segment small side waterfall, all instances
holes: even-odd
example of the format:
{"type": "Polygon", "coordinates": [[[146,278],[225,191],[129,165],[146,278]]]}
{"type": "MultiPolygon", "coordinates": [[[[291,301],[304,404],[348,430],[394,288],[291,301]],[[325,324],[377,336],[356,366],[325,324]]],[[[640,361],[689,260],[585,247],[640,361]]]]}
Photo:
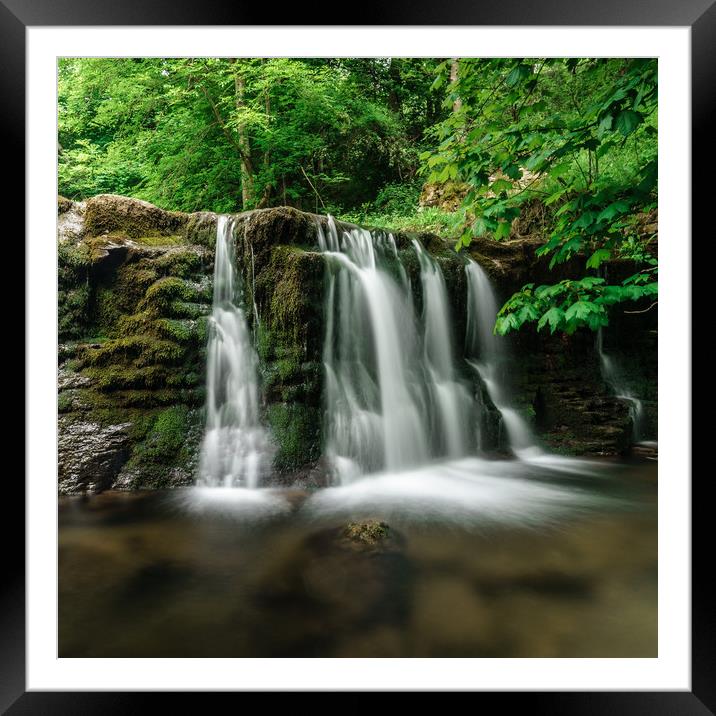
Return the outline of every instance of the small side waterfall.
{"type": "Polygon", "coordinates": [[[646,415],[642,401],[634,395],[625,383],[615,361],[603,350],[603,331],[600,327],[597,334],[596,344],[599,357],[602,376],[604,380],[617,397],[628,402],[630,415],[632,420],[632,434],[634,442],[640,442],[644,436],[646,415]]]}
{"type": "Polygon", "coordinates": [[[475,261],[468,259],[465,269],[467,277],[468,295],[466,342],[466,360],[480,377],[493,403],[501,414],[511,448],[517,457],[525,459],[540,456],[544,452],[538,447],[526,422],[511,404],[500,374],[504,366],[504,351],[499,337],[493,333],[498,307],[489,279],[484,271],[475,261]]]}
{"type": "Polygon", "coordinates": [[[206,408],[206,426],[201,452],[197,485],[216,487],[257,487],[270,466],[272,451],[269,435],[260,423],[257,366],[258,361],[244,312],[240,305],[240,278],[235,269],[234,220],[226,216],[219,216],[217,226],[212,315],[210,321],[207,351],[206,408]]]}

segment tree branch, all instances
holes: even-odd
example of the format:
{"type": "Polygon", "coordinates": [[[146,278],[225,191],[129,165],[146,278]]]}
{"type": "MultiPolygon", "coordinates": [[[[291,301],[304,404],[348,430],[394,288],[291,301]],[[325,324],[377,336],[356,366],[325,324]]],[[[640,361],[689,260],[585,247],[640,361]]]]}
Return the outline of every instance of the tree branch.
{"type": "Polygon", "coordinates": [[[658,301],[654,301],[648,308],[641,310],[628,311],[624,311],[625,314],[640,314],[645,313],[652,309],[652,308],[658,304],[658,301]]]}
{"type": "Polygon", "coordinates": [[[199,84],[204,95],[212,110],[218,125],[228,140],[239,153],[239,154],[244,161],[248,161],[243,150],[226,126],[223,119],[220,114],[216,105],[203,84],[199,84]]]}
{"type": "Polygon", "coordinates": [[[300,166],[301,171],[316,195],[324,209],[326,208],[324,203],[319,193],[314,185],[306,173],[302,166],[300,166]]]}

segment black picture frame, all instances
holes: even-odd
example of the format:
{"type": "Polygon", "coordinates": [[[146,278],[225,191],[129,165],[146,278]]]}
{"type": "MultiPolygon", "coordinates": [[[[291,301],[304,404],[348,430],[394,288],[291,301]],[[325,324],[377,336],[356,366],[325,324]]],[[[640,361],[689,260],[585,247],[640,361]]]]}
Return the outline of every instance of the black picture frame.
{"type": "MultiPolygon", "coordinates": [[[[399,0],[390,4],[372,1],[360,3],[360,25],[603,26],[687,26],[691,28],[692,146],[699,147],[698,162],[692,161],[692,214],[694,223],[708,211],[712,181],[698,181],[698,169],[714,167],[712,118],[716,116],[716,0],[645,0],[630,3],[624,0],[540,0],[502,0],[488,4],[467,0],[444,0],[438,4],[423,0],[399,0]]],[[[5,172],[15,187],[25,175],[25,31],[28,26],[156,25],[270,25],[276,10],[242,0],[230,4],[212,0],[197,3],[169,0],[0,0],[0,82],[1,94],[5,172]]],[[[706,495],[709,476],[706,472],[692,482],[692,667],[690,692],[478,692],[471,696],[477,709],[498,697],[500,706],[533,713],[566,714],[716,714],[716,620],[710,576],[710,541],[707,529],[711,504],[706,495]]],[[[3,579],[0,584],[0,711],[14,715],[49,713],[123,713],[156,707],[158,697],[166,698],[168,694],[124,692],[27,692],[25,688],[25,554],[17,535],[23,534],[22,516],[5,542],[3,579]]],[[[345,24],[336,19],[335,4],[317,3],[280,9],[281,25],[345,24]]],[[[22,515],[19,505],[25,503],[24,486],[6,470],[4,492],[7,514],[22,515]]],[[[197,695],[176,692],[184,708],[191,708],[197,695]]],[[[14,236],[24,235],[24,214],[17,211],[14,236]]],[[[16,266],[25,264],[19,241],[15,242],[16,266]]],[[[680,475],[687,485],[691,475],[680,475]]]]}

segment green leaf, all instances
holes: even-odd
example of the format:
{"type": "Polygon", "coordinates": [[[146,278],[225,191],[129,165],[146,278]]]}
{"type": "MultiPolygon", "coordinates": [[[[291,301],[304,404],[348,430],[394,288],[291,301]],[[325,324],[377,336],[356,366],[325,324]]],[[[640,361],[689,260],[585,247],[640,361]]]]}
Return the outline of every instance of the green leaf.
{"type": "Polygon", "coordinates": [[[580,300],[572,304],[566,311],[564,315],[566,320],[570,321],[575,319],[580,320],[586,319],[591,312],[600,310],[599,308],[589,301],[580,300]]]}
{"type": "Polygon", "coordinates": [[[540,330],[548,323],[552,334],[555,331],[564,319],[564,313],[559,307],[552,307],[541,317],[538,323],[537,329],[540,330]]]}
{"type": "Polygon", "coordinates": [[[509,74],[505,82],[508,87],[513,87],[519,83],[523,78],[529,76],[531,73],[531,68],[523,64],[518,64],[509,74]]]}
{"type": "Polygon", "coordinates": [[[514,187],[511,182],[504,179],[497,179],[491,184],[490,188],[496,195],[504,191],[508,191],[514,187]]]}
{"type": "Polygon", "coordinates": [[[626,201],[621,200],[614,202],[601,211],[597,217],[597,223],[605,220],[610,221],[616,216],[629,211],[630,205],[626,201]]]}
{"type": "Polygon", "coordinates": [[[633,110],[626,109],[619,112],[620,113],[616,116],[615,125],[616,129],[624,136],[627,136],[632,133],[641,122],[641,115],[633,110]]]}
{"type": "Polygon", "coordinates": [[[473,236],[478,237],[484,236],[488,232],[488,228],[486,222],[482,217],[477,217],[472,224],[472,232],[473,236]]]}
{"type": "Polygon", "coordinates": [[[609,260],[611,257],[611,252],[607,249],[597,249],[591,256],[588,260],[586,264],[587,268],[591,268],[598,269],[602,262],[609,260]]]}
{"type": "Polygon", "coordinates": [[[498,241],[509,237],[511,228],[510,222],[506,221],[499,221],[495,232],[494,237],[498,241]]]}
{"type": "Polygon", "coordinates": [[[595,212],[591,211],[585,211],[571,226],[572,230],[578,230],[583,228],[587,228],[593,223],[596,216],[595,212]]]}
{"type": "Polygon", "coordinates": [[[613,115],[609,114],[605,114],[599,123],[597,130],[597,136],[601,138],[604,134],[612,128],[613,120],[614,120],[613,115]]]}

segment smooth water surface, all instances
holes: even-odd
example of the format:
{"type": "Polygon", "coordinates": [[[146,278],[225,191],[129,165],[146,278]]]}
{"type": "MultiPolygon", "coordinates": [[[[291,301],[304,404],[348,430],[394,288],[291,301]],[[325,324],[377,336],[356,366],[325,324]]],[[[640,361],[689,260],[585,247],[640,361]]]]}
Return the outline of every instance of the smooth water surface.
{"type": "Polygon", "coordinates": [[[657,655],[657,578],[656,463],[617,465],[546,456],[530,461],[488,461],[472,458],[423,466],[412,471],[366,477],[344,486],[306,492],[297,490],[199,488],[153,493],[107,493],[85,498],[73,497],[60,499],[59,604],[59,656],[64,657],[302,657],[652,657],[657,655]],[[371,546],[341,536],[348,521],[368,518],[388,523],[387,537],[371,546]]]}

